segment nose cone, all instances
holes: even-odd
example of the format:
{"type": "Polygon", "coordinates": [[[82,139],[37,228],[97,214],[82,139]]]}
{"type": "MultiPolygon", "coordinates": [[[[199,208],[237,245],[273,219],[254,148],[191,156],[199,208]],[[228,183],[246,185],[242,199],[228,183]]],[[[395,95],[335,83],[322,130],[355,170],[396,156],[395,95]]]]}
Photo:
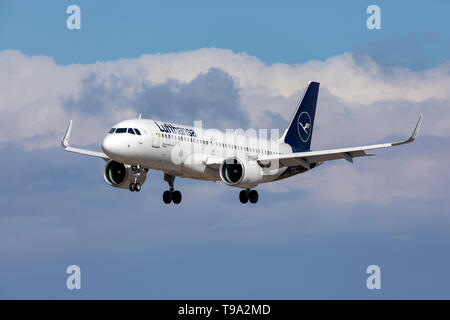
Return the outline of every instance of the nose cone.
{"type": "Polygon", "coordinates": [[[118,149],[118,145],[116,140],[114,136],[112,135],[107,135],[104,139],[102,143],[102,148],[103,152],[111,158],[114,158],[117,154],[119,150],[118,149]]]}

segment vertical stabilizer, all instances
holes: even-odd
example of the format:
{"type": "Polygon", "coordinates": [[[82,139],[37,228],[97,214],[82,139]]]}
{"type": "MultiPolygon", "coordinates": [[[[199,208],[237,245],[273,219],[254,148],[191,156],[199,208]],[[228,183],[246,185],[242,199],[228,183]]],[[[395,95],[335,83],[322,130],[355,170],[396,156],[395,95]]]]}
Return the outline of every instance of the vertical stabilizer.
{"type": "Polygon", "coordinates": [[[310,149],[312,135],[318,94],[320,84],[317,82],[310,82],[306,89],[303,97],[300,101],[295,113],[282,137],[283,141],[291,146],[294,152],[309,151],[310,149]]]}

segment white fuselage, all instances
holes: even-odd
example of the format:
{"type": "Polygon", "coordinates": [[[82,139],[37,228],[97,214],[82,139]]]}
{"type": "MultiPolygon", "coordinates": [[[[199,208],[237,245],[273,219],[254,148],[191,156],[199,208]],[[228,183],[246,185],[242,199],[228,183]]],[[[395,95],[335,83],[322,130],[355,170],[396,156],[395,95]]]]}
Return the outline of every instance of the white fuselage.
{"type": "MultiPolygon", "coordinates": [[[[139,165],[147,169],[160,170],[175,176],[204,180],[221,180],[218,170],[207,164],[219,158],[237,157],[245,161],[256,160],[257,156],[262,154],[267,155],[292,153],[291,147],[285,143],[241,134],[224,132],[214,129],[206,129],[174,124],[162,121],[146,119],[134,119],[120,122],[114,125],[112,131],[116,131],[106,135],[101,146],[107,156],[116,161],[131,165],[139,165]]],[[[264,174],[261,182],[268,182],[278,179],[287,167],[280,167],[272,168],[268,167],[264,170],[264,174]]]]}

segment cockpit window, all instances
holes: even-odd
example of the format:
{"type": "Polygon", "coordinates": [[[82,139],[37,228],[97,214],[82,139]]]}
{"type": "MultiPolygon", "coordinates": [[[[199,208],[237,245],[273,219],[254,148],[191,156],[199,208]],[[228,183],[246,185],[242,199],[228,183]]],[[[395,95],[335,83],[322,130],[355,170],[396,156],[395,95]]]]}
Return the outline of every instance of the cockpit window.
{"type": "Polygon", "coordinates": [[[141,135],[141,133],[138,129],[132,128],[113,128],[108,132],[111,133],[127,133],[135,135],[135,134],[140,135],[141,135]]]}

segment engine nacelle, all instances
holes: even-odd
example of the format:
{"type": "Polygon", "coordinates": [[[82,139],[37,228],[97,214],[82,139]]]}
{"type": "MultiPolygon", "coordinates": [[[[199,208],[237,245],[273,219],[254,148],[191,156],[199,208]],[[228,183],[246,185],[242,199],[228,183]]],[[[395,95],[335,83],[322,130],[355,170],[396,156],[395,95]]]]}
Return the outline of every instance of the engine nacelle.
{"type": "MultiPolygon", "coordinates": [[[[109,160],[106,164],[103,170],[103,175],[104,179],[108,185],[112,186],[117,188],[128,189],[131,183],[134,182],[134,177],[135,179],[134,173],[130,165],[126,165],[122,163],[113,160],[109,160]]],[[[143,185],[146,179],[146,173],[144,170],[138,177],[137,182],[143,185]]]]}
{"type": "Polygon", "coordinates": [[[255,161],[243,161],[236,157],[232,157],[225,160],[221,165],[219,169],[221,179],[226,185],[242,188],[252,188],[257,186],[263,179],[263,171],[259,164],[255,161]]]}

